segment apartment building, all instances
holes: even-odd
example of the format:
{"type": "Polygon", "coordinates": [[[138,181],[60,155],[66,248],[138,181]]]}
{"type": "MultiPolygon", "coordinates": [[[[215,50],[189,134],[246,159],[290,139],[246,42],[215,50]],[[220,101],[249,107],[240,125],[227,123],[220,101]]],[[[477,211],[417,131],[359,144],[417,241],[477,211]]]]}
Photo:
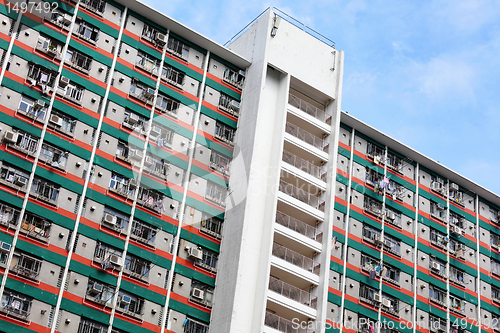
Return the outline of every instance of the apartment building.
{"type": "Polygon", "coordinates": [[[266,11],[231,41],[227,49],[140,2],[122,0],[38,1],[34,9],[23,11],[7,0],[0,5],[1,92],[0,142],[0,332],[118,333],[123,332],[325,332],[338,329],[341,322],[345,331],[364,332],[479,333],[476,323],[485,325],[484,331],[498,330],[500,295],[499,215],[500,197],[340,110],[344,55],[332,42],[300,25],[276,9],[266,11]],[[394,326],[376,327],[376,321],[390,321],[394,326]],[[423,323],[418,328],[407,323],[423,323]]]}

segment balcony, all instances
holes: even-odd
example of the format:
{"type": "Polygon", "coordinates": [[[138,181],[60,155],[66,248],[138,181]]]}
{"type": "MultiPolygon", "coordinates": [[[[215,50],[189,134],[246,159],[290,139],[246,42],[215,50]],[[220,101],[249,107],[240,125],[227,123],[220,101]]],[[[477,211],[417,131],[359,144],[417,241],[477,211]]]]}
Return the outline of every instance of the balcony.
{"type": "Polygon", "coordinates": [[[291,321],[266,311],[264,325],[268,327],[272,328],[280,332],[291,333],[314,333],[316,331],[302,328],[296,328],[297,324],[291,321]]]}
{"type": "Polygon", "coordinates": [[[165,196],[161,192],[141,186],[140,185],[139,189],[137,201],[137,205],[141,205],[141,206],[149,209],[159,214],[165,211],[163,200],[165,196]]]}
{"type": "Polygon", "coordinates": [[[17,225],[17,223],[20,213],[20,211],[16,209],[9,206],[3,205],[5,204],[0,204],[0,224],[6,227],[13,227],[17,225]]]}
{"type": "Polygon", "coordinates": [[[41,201],[56,206],[57,204],[57,200],[59,192],[59,188],[52,184],[47,181],[40,179],[34,179],[33,184],[31,188],[31,196],[36,198],[41,201]]]}
{"type": "Polygon", "coordinates": [[[284,193],[302,202],[307,204],[312,207],[321,211],[324,212],[325,206],[325,202],[321,199],[314,195],[302,189],[296,187],[291,184],[284,181],[280,179],[279,186],[279,191],[284,193]]]}
{"type": "Polygon", "coordinates": [[[19,131],[17,132],[7,132],[4,137],[4,141],[6,141],[6,145],[10,148],[14,149],[28,156],[35,157],[39,141],[39,138],[36,137],[24,132],[19,131]],[[8,135],[9,139],[6,138],[8,133],[13,133],[12,138],[8,135]]]}
{"type": "Polygon", "coordinates": [[[2,304],[0,308],[0,312],[8,316],[24,321],[28,321],[32,304],[32,300],[27,298],[23,295],[11,292],[6,290],[2,298],[2,304]]]}
{"type": "Polygon", "coordinates": [[[11,167],[6,164],[4,164],[0,171],[1,171],[0,178],[0,183],[13,189],[19,192],[25,193],[27,190],[27,186],[28,182],[29,174],[25,173],[22,171],[11,167]]]}
{"type": "Polygon", "coordinates": [[[310,308],[315,309],[317,308],[317,297],[303,290],[279,280],[271,276],[269,280],[269,284],[268,286],[269,290],[274,292],[286,298],[297,302],[310,308]]]}
{"type": "Polygon", "coordinates": [[[29,256],[24,254],[14,255],[17,260],[16,264],[11,269],[12,272],[20,276],[33,280],[37,281],[40,272],[41,264],[42,266],[42,261],[29,256]]]}
{"type": "Polygon", "coordinates": [[[200,231],[207,234],[212,236],[218,239],[222,239],[222,221],[214,217],[210,217],[201,221],[200,226],[200,231]]]}
{"type": "Polygon", "coordinates": [[[320,270],[320,264],[309,258],[301,254],[291,250],[277,243],[273,243],[272,255],[300,268],[319,276],[320,270]]]}
{"type": "Polygon", "coordinates": [[[303,129],[289,122],[286,122],[285,132],[314,147],[324,152],[328,153],[329,147],[328,143],[327,143],[321,138],[315,135],[310,133],[303,129]]]}
{"type": "Polygon", "coordinates": [[[48,242],[50,236],[51,222],[50,222],[39,217],[31,214],[26,214],[24,219],[23,219],[21,227],[20,232],[28,236],[29,237],[34,238],[40,241],[44,242],[48,242]]]}
{"type": "Polygon", "coordinates": [[[313,117],[329,125],[331,125],[332,116],[328,114],[323,110],[313,105],[294,95],[290,93],[289,94],[288,104],[289,104],[295,107],[313,117]]]}
{"type": "Polygon", "coordinates": [[[293,217],[287,215],[281,212],[277,211],[276,218],[276,222],[281,225],[287,227],[287,228],[318,242],[321,243],[322,241],[323,232],[316,228],[293,217]]]}
{"type": "Polygon", "coordinates": [[[327,173],[326,168],[315,165],[310,162],[299,157],[285,150],[283,152],[282,160],[287,163],[312,176],[325,182],[326,182],[327,173]]]}

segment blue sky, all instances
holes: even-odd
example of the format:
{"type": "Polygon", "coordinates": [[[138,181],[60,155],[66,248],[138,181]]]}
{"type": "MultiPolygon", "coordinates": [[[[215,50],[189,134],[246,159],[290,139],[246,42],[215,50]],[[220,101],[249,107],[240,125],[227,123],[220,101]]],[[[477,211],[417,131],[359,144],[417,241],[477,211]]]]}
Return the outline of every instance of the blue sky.
{"type": "Polygon", "coordinates": [[[270,5],[274,6],[337,43],[337,49],[345,51],[344,85],[342,108],[354,116],[496,193],[500,193],[500,177],[496,174],[500,161],[500,2],[483,0],[417,1],[393,0],[351,0],[283,1],[270,2],[258,0],[240,2],[232,1],[218,1],[142,0],[147,4],[219,43],[223,44],[270,5]]]}

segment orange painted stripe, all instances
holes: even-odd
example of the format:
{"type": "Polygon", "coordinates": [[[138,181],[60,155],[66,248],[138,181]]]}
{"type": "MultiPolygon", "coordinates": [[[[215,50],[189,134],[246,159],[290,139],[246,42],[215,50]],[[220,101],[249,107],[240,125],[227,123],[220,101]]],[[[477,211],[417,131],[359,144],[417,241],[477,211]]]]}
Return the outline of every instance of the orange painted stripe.
{"type": "Polygon", "coordinates": [[[207,313],[211,313],[211,309],[201,306],[196,303],[189,300],[189,299],[174,292],[172,292],[170,297],[173,299],[189,306],[197,309],[207,313]]]}
{"type": "Polygon", "coordinates": [[[205,199],[206,198],[193,192],[189,190],[188,189],[187,193],[189,197],[194,199],[200,202],[202,202],[206,204],[223,212],[225,211],[225,208],[219,206],[205,199]]]}
{"type": "Polygon", "coordinates": [[[177,256],[176,263],[188,268],[189,268],[195,271],[202,273],[207,276],[215,278],[216,276],[216,274],[201,268],[197,266],[194,266],[193,262],[190,261],[179,257],[178,258],[177,256]]]}
{"type": "Polygon", "coordinates": [[[207,78],[209,78],[226,87],[232,90],[237,93],[241,94],[241,90],[238,89],[226,83],[221,79],[223,78],[216,77],[216,76],[212,74],[207,72],[207,78]]]}
{"type": "Polygon", "coordinates": [[[340,141],[338,141],[338,145],[343,148],[349,151],[349,152],[351,151],[351,147],[344,143],[340,141]]]}
{"type": "Polygon", "coordinates": [[[212,110],[213,111],[218,113],[232,120],[237,121],[238,121],[238,118],[226,112],[219,109],[217,105],[214,105],[210,103],[207,101],[203,100],[202,103],[202,105],[212,110]]]}
{"type": "Polygon", "coordinates": [[[183,229],[193,234],[195,234],[206,239],[211,241],[217,244],[220,244],[220,240],[203,233],[201,233],[199,229],[187,224],[183,223],[182,228],[183,229]]]}
{"type": "Polygon", "coordinates": [[[147,322],[149,321],[143,320],[139,320],[132,317],[127,316],[117,311],[119,311],[118,309],[115,313],[115,317],[119,318],[123,320],[133,324],[144,328],[154,332],[160,332],[161,328],[157,325],[147,322]]]}

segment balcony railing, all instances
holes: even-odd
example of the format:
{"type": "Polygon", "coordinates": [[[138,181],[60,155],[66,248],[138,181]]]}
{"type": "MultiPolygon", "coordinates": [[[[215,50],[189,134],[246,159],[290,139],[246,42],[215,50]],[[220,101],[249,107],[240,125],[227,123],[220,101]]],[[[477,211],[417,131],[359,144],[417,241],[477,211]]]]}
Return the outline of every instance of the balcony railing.
{"type": "Polygon", "coordinates": [[[314,208],[324,212],[325,201],[304,190],[296,187],[291,184],[284,181],[280,179],[279,187],[279,191],[291,196],[313,207],[314,208]]]}
{"type": "Polygon", "coordinates": [[[323,151],[328,152],[328,145],[323,139],[316,136],[291,123],[287,122],[286,124],[285,131],[289,134],[323,151]]]}
{"type": "Polygon", "coordinates": [[[285,150],[283,152],[283,161],[317,178],[326,182],[326,178],[327,174],[326,169],[322,167],[314,165],[308,161],[301,158],[285,150]]]}
{"type": "Polygon", "coordinates": [[[264,325],[273,328],[281,332],[290,333],[315,333],[315,331],[304,328],[298,327],[299,325],[291,321],[269,312],[266,312],[265,316],[265,320],[264,325]]]}
{"type": "Polygon", "coordinates": [[[273,255],[307,271],[311,272],[316,275],[319,275],[320,269],[320,264],[309,258],[301,254],[291,250],[277,243],[273,243],[272,255],[273,255]]]}
{"type": "Polygon", "coordinates": [[[277,223],[284,226],[305,236],[313,240],[315,240],[321,243],[323,234],[320,230],[308,224],[296,219],[281,212],[277,211],[276,220],[277,223]]]}
{"type": "Polygon", "coordinates": [[[293,106],[308,114],[321,121],[331,125],[331,120],[332,116],[328,114],[323,110],[314,106],[311,104],[290,93],[288,103],[293,106]]]}
{"type": "Polygon", "coordinates": [[[213,217],[212,217],[201,221],[200,227],[200,231],[201,231],[210,235],[211,235],[216,238],[221,239],[222,235],[222,221],[213,217]]]}
{"type": "Polygon", "coordinates": [[[288,284],[273,277],[270,277],[269,284],[269,290],[277,293],[285,297],[298,302],[302,304],[310,307],[316,310],[317,304],[317,297],[303,290],[292,285],[288,284]]]}

